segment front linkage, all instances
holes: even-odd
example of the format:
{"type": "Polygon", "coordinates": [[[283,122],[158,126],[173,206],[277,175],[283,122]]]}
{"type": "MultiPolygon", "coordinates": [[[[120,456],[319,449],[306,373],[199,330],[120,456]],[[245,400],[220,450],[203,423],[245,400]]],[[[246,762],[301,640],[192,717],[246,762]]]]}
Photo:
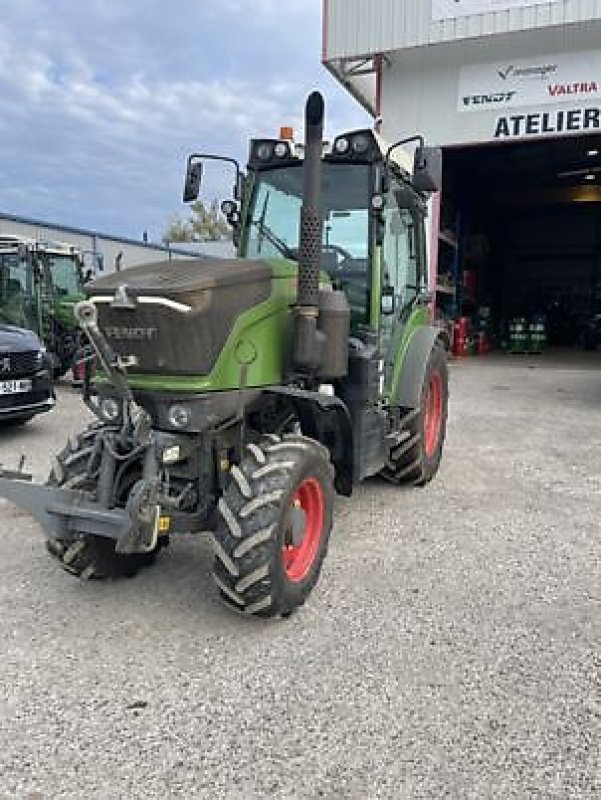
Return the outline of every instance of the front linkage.
{"type": "MultiPolygon", "coordinates": [[[[84,549],[83,543],[96,541],[96,537],[108,540],[99,548],[105,552],[109,544],[117,555],[149,554],[156,551],[160,529],[160,508],[176,507],[178,499],[164,492],[161,480],[161,457],[165,450],[181,446],[183,437],[153,431],[150,416],[135,401],[125,380],[124,365],[112,351],[98,327],[95,307],[90,302],[82,302],[75,308],[78,320],[87,334],[105,373],[109,376],[121,403],[120,422],[117,426],[94,424],[68,444],[55,461],[48,483],[44,486],[31,484],[31,476],[20,471],[0,472],[0,493],[31,514],[46,531],[49,541],[49,549],[74,571],[73,565],[84,549]]],[[[91,578],[95,570],[94,558],[77,572],[91,578]]]]}

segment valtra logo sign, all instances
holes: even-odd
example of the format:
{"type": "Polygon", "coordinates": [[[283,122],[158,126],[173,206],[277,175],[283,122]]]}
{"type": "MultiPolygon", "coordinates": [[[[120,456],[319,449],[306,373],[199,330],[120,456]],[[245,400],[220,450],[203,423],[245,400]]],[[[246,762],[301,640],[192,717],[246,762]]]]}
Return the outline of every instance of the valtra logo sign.
{"type": "Polygon", "coordinates": [[[554,84],[547,87],[550,95],[555,98],[568,97],[596,94],[599,94],[599,84],[595,81],[584,82],[569,84],[554,84]]]}
{"type": "Polygon", "coordinates": [[[482,112],[502,108],[537,107],[543,105],[557,105],[572,103],[576,100],[601,103],[601,51],[560,54],[532,59],[522,59],[507,63],[467,65],[460,69],[458,108],[459,112],[482,112]]]}

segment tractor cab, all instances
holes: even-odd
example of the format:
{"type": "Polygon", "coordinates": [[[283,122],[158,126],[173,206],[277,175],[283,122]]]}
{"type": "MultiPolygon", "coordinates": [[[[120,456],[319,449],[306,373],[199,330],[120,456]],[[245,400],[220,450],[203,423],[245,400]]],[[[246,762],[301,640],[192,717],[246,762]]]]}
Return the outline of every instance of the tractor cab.
{"type": "MultiPolygon", "coordinates": [[[[419,183],[429,191],[435,187],[423,179],[432,166],[427,160],[434,151],[419,147],[414,163],[401,147],[389,148],[375,131],[363,130],[338,136],[324,154],[321,177],[321,214],[322,234],[320,267],[335,286],[345,291],[351,310],[352,329],[366,324],[380,329],[382,317],[406,316],[428,287],[424,226],[425,201],[419,192],[419,183]]],[[[250,147],[247,200],[241,219],[240,256],[252,258],[283,257],[297,260],[303,187],[303,149],[289,139],[253,140],[250,147]]],[[[428,173],[429,181],[437,179],[428,173]]]]}
{"type": "MultiPolygon", "coordinates": [[[[344,133],[322,146],[319,193],[319,264],[321,283],[343,291],[350,307],[351,333],[355,336],[366,330],[376,335],[386,366],[386,392],[389,396],[397,390],[400,374],[397,357],[405,337],[429,320],[432,298],[429,288],[425,222],[429,195],[438,189],[442,178],[440,150],[427,147],[419,136],[389,146],[376,131],[368,129],[344,133]],[[413,157],[405,147],[414,145],[413,157]]],[[[224,159],[236,166],[235,199],[223,201],[222,209],[233,228],[233,236],[240,258],[299,261],[304,183],[305,147],[295,142],[292,129],[282,128],[278,139],[251,139],[246,176],[234,160],[224,159]]],[[[190,200],[198,194],[206,155],[189,157],[184,199],[190,200]]]]}
{"type": "Polygon", "coordinates": [[[2,279],[0,287],[0,309],[4,317],[17,324],[34,330],[42,340],[50,353],[55,365],[55,376],[63,375],[71,365],[78,346],[79,331],[73,312],[75,304],[84,298],[84,275],[82,255],[78,249],[66,243],[40,241],[18,236],[2,236],[0,240],[0,267],[2,271],[2,279]]]}
{"type": "Polygon", "coordinates": [[[35,303],[35,280],[32,262],[24,248],[19,248],[12,237],[0,237],[0,322],[32,330],[40,333],[40,322],[35,303]]]}

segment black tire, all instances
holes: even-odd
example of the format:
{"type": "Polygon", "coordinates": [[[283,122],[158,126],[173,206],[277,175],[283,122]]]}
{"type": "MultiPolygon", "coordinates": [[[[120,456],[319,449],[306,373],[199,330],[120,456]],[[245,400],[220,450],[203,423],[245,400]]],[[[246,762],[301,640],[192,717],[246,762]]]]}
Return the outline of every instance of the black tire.
{"type": "Polygon", "coordinates": [[[272,434],[262,437],[259,443],[247,445],[241,463],[232,468],[228,484],[219,503],[217,528],[213,535],[215,548],[214,579],[226,604],[239,612],[260,617],[288,616],[304,603],[317,582],[327,550],[332,523],[334,496],[334,472],[327,449],[315,441],[296,434],[287,434],[282,437],[272,434]],[[294,523],[297,527],[297,545],[292,542],[294,523]]]}
{"type": "MultiPolygon", "coordinates": [[[[132,554],[127,555],[116,553],[114,540],[89,534],[79,534],[67,540],[54,539],[47,538],[46,543],[48,552],[57,558],[65,570],[83,579],[99,579],[135,576],[141,568],[154,564],[159,547],[148,553],[132,554]]],[[[95,496],[95,483],[86,476],[86,467],[94,445],[94,441],[101,426],[95,422],[84,431],[72,439],[58,455],[46,485],[88,491],[91,497],[95,496]]]]}
{"type": "Polygon", "coordinates": [[[401,440],[391,451],[389,462],[382,474],[388,480],[397,484],[407,483],[417,486],[424,486],[433,479],[439,469],[446,433],[448,410],[448,366],[446,353],[442,342],[437,342],[430,353],[427,364],[420,396],[420,408],[406,412],[401,440]],[[432,423],[437,431],[428,425],[428,405],[431,400],[432,392],[439,391],[438,423],[432,423]]]}
{"type": "Polygon", "coordinates": [[[24,425],[34,418],[35,414],[28,414],[21,416],[15,417],[8,419],[2,421],[6,427],[19,427],[24,425]]]}

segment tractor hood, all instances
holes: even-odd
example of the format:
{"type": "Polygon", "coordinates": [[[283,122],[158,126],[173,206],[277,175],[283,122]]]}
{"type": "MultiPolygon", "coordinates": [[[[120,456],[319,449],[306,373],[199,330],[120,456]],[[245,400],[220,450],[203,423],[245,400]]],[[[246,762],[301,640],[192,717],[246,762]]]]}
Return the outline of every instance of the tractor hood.
{"type": "Polygon", "coordinates": [[[272,293],[273,269],[263,261],[207,259],[192,259],[159,262],[135,267],[103,277],[86,287],[86,293],[97,308],[100,328],[115,351],[122,356],[135,356],[137,360],[136,374],[205,375],[211,371],[237,319],[246,311],[269,299],[272,293]]]}
{"type": "Polygon", "coordinates": [[[38,338],[32,331],[10,325],[0,324],[0,353],[13,352],[11,353],[24,352],[28,352],[40,349],[40,343],[38,338]]]}

